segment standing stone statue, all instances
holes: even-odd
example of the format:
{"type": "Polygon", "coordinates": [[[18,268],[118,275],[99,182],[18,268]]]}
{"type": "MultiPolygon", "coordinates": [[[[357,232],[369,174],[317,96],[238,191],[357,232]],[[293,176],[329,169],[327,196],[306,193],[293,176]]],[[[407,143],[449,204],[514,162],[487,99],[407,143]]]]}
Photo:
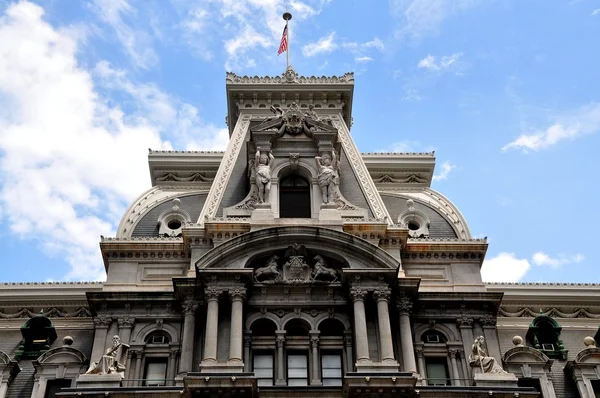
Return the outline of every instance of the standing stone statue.
{"type": "Polygon", "coordinates": [[[255,157],[255,178],[258,194],[258,203],[268,203],[269,201],[271,185],[271,168],[274,158],[270,150],[268,154],[262,153],[258,147],[255,157]]]}
{"type": "Polygon", "coordinates": [[[326,204],[333,200],[338,189],[340,180],[339,175],[339,163],[334,150],[330,153],[324,153],[320,158],[319,156],[315,157],[319,172],[318,177],[318,182],[322,192],[323,203],[326,204]]]}
{"type": "Polygon", "coordinates": [[[127,351],[129,349],[129,345],[121,343],[119,335],[115,335],[113,338],[113,345],[106,350],[106,354],[101,358],[99,362],[92,362],[86,374],[106,375],[109,374],[119,374],[124,378],[125,365],[123,364],[125,360],[127,351]]]}
{"type": "Polygon", "coordinates": [[[500,365],[498,365],[495,358],[488,356],[488,355],[483,347],[485,341],[483,336],[478,336],[475,340],[472,346],[472,350],[469,356],[469,362],[470,366],[474,369],[474,373],[475,372],[480,369],[480,373],[501,373],[505,374],[508,373],[504,371],[500,365]]]}

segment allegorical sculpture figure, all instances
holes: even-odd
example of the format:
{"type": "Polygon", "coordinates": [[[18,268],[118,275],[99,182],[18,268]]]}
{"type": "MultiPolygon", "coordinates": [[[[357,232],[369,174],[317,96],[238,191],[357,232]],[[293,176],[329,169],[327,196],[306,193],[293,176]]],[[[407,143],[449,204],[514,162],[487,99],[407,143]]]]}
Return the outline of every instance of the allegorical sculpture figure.
{"type": "Polygon", "coordinates": [[[280,258],[276,255],[272,255],[267,262],[265,266],[259,268],[255,270],[254,276],[257,281],[261,281],[268,280],[273,280],[277,279],[281,276],[281,272],[277,263],[280,258]]]}
{"type": "Polygon", "coordinates": [[[323,203],[327,204],[333,200],[338,189],[340,180],[339,175],[339,164],[334,150],[330,153],[324,153],[320,158],[319,156],[315,157],[319,172],[318,177],[318,182],[322,192],[323,203]]]}
{"type": "Polygon", "coordinates": [[[472,346],[471,352],[469,356],[469,362],[470,366],[474,369],[479,369],[483,373],[506,373],[499,364],[498,366],[495,358],[488,356],[488,355],[483,347],[485,341],[483,336],[478,336],[475,340],[472,346]]]}
{"type": "Polygon", "coordinates": [[[261,153],[260,148],[258,148],[255,157],[255,178],[258,194],[258,203],[268,203],[271,186],[271,167],[274,157],[271,151],[267,153],[261,153]]]}
{"type": "Polygon", "coordinates": [[[315,280],[327,280],[332,282],[337,280],[338,275],[336,270],[327,266],[328,264],[324,258],[317,254],[314,258],[315,262],[311,276],[315,280]]]}
{"type": "Polygon", "coordinates": [[[113,338],[113,345],[107,349],[105,355],[101,358],[99,362],[92,362],[86,374],[106,375],[107,374],[119,374],[124,378],[125,365],[123,364],[125,360],[127,351],[129,349],[129,345],[121,343],[119,335],[115,335],[113,338]]]}

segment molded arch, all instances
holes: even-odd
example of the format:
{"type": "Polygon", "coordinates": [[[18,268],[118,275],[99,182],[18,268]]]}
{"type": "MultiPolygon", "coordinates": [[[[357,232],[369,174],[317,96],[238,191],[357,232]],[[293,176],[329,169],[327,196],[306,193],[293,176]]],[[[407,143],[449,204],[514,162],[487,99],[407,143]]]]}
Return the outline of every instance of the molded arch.
{"type": "Polygon", "coordinates": [[[132,342],[145,342],[150,333],[157,331],[165,332],[169,337],[170,343],[178,343],[179,331],[173,326],[164,322],[161,329],[158,329],[156,323],[151,323],[153,324],[148,324],[141,328],[132,338],[132,342]]]}
{"type": "Polygon", "coordinates": [[[0,364],[9,364],[11,361],[10,357],[4,352],[1,349],[0,352],[0,364]]]}
{"type": "Polygon", "coordinates": [[[303,312],[298,313],[300,314],[292,313],[286,314],[281,320],[281,329],[285,329],[288,322],[299,319],[305,321],[308,325],[309,326],[308,330],[314,330],[316,329],[315,325],[314,318],[308,314],[307,314],[303,312]]]}
{"type": "Polygon", "coordinates": [[[584,349],[577,354],[574,360],[575,363],[591,363],[600,364],[600,348],[594,347],[589,347],[584,349]]]}
{"type": "Polygon", "coordinates": [[[275,314],[267,312],[265,313],[258,312],[251,315],[247,317],[245,325],[245,330],[250,330],[253,323],[258,320],[264,319],[268,319],[272,321],[275,325],[278,330],[282,330],[281,324],[281,320],[275,314]]]}
{"type": "Polygon", "coordinates": [[[290,245],[296,243],[304,245],[307,249],[322,252],[324,248],[334,256],[336,252],[345,259],[350,268],[375,268],[393,270],[397,270],[400,264],[396,259],[382,249],[371,244],[367,241],[344,232],[316,226],[281,226],[256,230],[231,239],[212,249],[201,257],[194,265],[199,269],[217,267],[223,267],[223,259],[227,259],[227,267],[241,269],[246,266],[248,259],[260,254],[285,249],[290,245]]]}
{"type": "Polygon", "coordinates": [[[158,186],[154,186],[141,194],[129,207],[122,217],[119,224],[116,235],[117,238],[130,238],[140,220],[149,212],[156,207],[175,198],[179,198],[201,194],[208,194],[208,191],[204,189],[194,190],[164,190],[158,186]]]}
{"type": "Polygon", "coordinates": [[[425,188],[421,190],[412,192],[392,192],[381,189],[380,195],[395,197],[406,199],[411,199],[415,202],[425,206],[431,209],[437,213],[448,222],[455,232],[457,237],[464,239],[471,239],[472,237],[466,220],[456,206],[444,196],[438,192],[430,188],[425,188]]]}
{"type": "Polygon", "coordinates": [[[422,337],[424,333],[430,330],[434,330],[439,332],[445,336],[448,342],[453,342],[460,341],[457,336],[452,329],[445,325],[440,323],[436,323],[435,328],[431,329],[428,324],[423,324],[415,327],[414,332],[414,336],[413,334],[414,341],[421,341],[421,337],[422,337]]]}
{"type": "Polygon", "coordinates": [[[80,351],[72,347],[67,347],[64,346],[51,349],[42,354],[37,360],[40,364],[49,363],[76,363],[83,364],[86,360],[86,356],[80,351]]]}
{"type": "Polygon", "coordinates": [[[539,327],[541,323],[542,324],[548,322],[553,328],[557,329],[561,329],[562,328],[560,324],[553,318],[547,315],[541,314],[540,314],[531,321],[530,327],[539,327]]]}
{"type": "Polygon", "coordinates": [[[551,359],[542,352],[534,348],[526,346],[516,346],[506,351],[503,356],[502,359],[504,363],[532,363],[537,362],[546,364],[551,359]]]}
{"type": "Polygon", "coordinates": [[[347,317],[345,315],[341,314],[335,313],[331,316],[327,313],[322,313],[316,317],[314,321],[315,325],[315,329],[319,329],[321,323],[326,320],[330,319],[334,319],[339,321],[343,326],[345,331],[350,331],[351,329],[351,324],[347,317]]]}
{"type": "Polygon", "coordinates": [[[295,170],[292,170],[292,165],[288,162],[283,162],[273,169],[272,175],[276,177],[280,181],[282,178],[292,174],[297,174],[307,179],[310,185],[312,180],[318,178],[318,172],[316,167],[309,165],[308,162],[303,159],[300,159],[295,170]]]}

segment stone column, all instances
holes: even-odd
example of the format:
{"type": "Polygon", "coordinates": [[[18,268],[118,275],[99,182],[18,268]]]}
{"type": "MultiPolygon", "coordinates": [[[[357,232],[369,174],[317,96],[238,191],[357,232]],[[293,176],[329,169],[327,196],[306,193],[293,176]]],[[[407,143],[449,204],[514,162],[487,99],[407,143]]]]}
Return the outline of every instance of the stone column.
{"type": "Polygon", "coordinates": [[[193,357],[195,333],[196,316],[195,314],[198,307],[198,302],[189,298],[188,300],[184,301],[182,307],[184,315],[184,320],[182,341],[179,371],[181,373],[191,372],[193,364],[193,357]]]}
{"type": "MultiPolygon", "coordinates": [[[[457,318],[457,325],[459,329],[463,345],[463,349],[465,353],[471,352],[471,347],[474,342],[473,325],[473,319],[466,316],[461,316],[463,317],[457,318]]],[[[466,378],[471,378],[471,371],[470,366],[466,366],[467,370],[466,378]]]]}
{"type": "Polygon", "coordinates": [[[486,315],[479,320],[483,328],[484,337],[486,342],[488,355],[495,358],[498,363],[501,364],[502,358],[500,351],[499,343],[497,334],[496,325],[496,318],[490,315],[486,315]]]}
{"type": "Polygon", "coordinates": [[[176,373],[176,362],[178,353],[178,349],[171,349],[169,353],[168,367],[167,374],[167,380],[168,378],[166,385],[175,385],[175,381],[174,381],[176,373]]]}
{"type": "Polygon", "coordinates": [[[368,342],[364,299],[367,294],[367,291],[359,288],[352,288],[350,292],[354,305],[354,323],[357,363],[361,362],[370,361],[368,342]]]}
{"type": "Polygon", "coordinates": [[[219,297],[222,291],[214,288],[207,288],[205,291],[205,298],[208,303],[207,307],[205,336],[204,353],[203,362],[210,362],[217,363],[217,358],[218,327],[219,311],[219,297]]]}
{"type": "Polygon", "coordinates": [[[352,336],[351,332],[344,332],[344,341],[346,356],[346,372],[353,372],[354,370],[353,353],[353,345],[352,336]]]}
{"type": "MultiPolygon", "coordinates": [[[[126,361],[125,368],[126,366],[125,373],[125,378],[128,379],[134,378],[132,376],[133,372],[131,368],[133,353],[132,349],[127,351],[126,361]]],[[[132,382],[128,381],[124,383],[124,386],[131,386],[135,385],[132,382]]]]}
{"type": "Polygon", "coordinates": [[[391,289],[384,287],[383,288],[379,288],[374,291],[374,296],[377,303],[377,307],[379,331],[379,336],[380,356],[381,362],[395,362],[390,321],[388,304],[391,293],[391,289]]]}
{"type": "Polygon", "coordinates": [[[319,338],[320,330],[311,330],[309,332],[310,340],[310,344],[312,352],[312,375],[310,385],[322,385],[322,381],[320,376],[319,367],[320,369],[319,362],[319,338]]]}
{"type": "MultiPolygon", "coordinates": [[[[414,346],[410,321],[410,316],[412,309],[412,302],[408,297],[404,296],[398,299],[397,303],[397,307],[399,314],[401,345],[403,364],[403,371],[410,372],[417,372],[414,351],[414,346]]],[[[424,374],[424,369],[420,371],[424,374]]]]}
{"type": "Polygon", "coordinates": [[[229,356],[229,361],[242,363],[243,337],[243,301],[246,296],[246,288],[236,288],[229,291],[232,306],[231,315],[230,341],[229,348],[230,351],[229,356]]]}
{"type": "Polygon", "coordinates": [[[105,348],[108,331],[108,329],[113,319],[105,316],[99,316],[94,319],[95,334],[94,336],[93,349],[90,358],[91,362],[96,361],[97,363],[101,359],[105,352],[105,348]]]}
{"type": "Polygon", "coordinates": [[[137,379],[131,383],[135,386],[141,386],[142,384],[142,380],[138,380],[142,378],[141,372],[142,356],[142,351],[140,350],[136,350],[135,349],[134,354],[136,356],[135,369],[132,379],[137,379]]]}
{"type": "Polygon", "coordinates": [[[121,342],[125,344],[129,344],[131,336],[132,329],[135,323],[135,318],[130,317],[122,317],[117,319],[118,327],[118,332],[121,342]]]}
{"type": "Polygon", "coordinates": [[[419,373],[422,379],[422,385],[426,386],[427,385],[426,372],[426,368],[424,359],[423,350],[422,348],[417,348],[416,351],[418,361],[419,369],[419,373]]]}
{"type": "Polygon", "coordinates": [[[251,372],[251,345],[252,337],[251,333],[253,333],[249,330],[246,330],[244,334],[244,356],[243,360],[244,362],[244,372],[251,372]]]}
{"type": "Polygon", "coordinates": [[[275,385],[279,386],[287,384],[284,369],[284,360],[285,362],[284,353],[285,338],[286,330],[276,330],[276,339],[277,361],[276,378],[275,385]]]}
{"type": "Polygon", "coordinates": [[[452,385],[455,386],[462,386],[458,369],[457,360],[458,350],[454,349],[449,349],[448,353],[450,358],[452,371],[452,385]]]}

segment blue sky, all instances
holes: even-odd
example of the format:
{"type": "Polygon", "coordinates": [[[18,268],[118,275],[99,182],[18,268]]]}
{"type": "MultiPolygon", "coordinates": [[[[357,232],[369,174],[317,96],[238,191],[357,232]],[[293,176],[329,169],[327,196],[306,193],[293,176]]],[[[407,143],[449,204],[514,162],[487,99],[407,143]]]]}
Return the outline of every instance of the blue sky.
{"type": "MultiPolygon", "coordinates": [[[[356,75],[352,134],[361,151],[436,151],[437,163],[434,187],[458,205],[476,237],[488,236],[490,246],[482,274],[491,281],[599,282],[595,236],[600,215],[594,196],[598,194],[600,107],[600,0],[401,0],[379,1],[337,0],[291,0],[291,62],[301,75],[339,75],[352,70],[356,75]]],[[[49,0],[33,2],[0,0],[0,248],[2,252],[0,281],[90,280],[104,277],[98,235],[113,236],[122,213],[135,198],[150,186],[147,165],[147,149],[225,149],[225,70],[251,75],[278,75],[285,69],[285,56],[277,56],[285,6],[282,0],[49,0]]]]}

